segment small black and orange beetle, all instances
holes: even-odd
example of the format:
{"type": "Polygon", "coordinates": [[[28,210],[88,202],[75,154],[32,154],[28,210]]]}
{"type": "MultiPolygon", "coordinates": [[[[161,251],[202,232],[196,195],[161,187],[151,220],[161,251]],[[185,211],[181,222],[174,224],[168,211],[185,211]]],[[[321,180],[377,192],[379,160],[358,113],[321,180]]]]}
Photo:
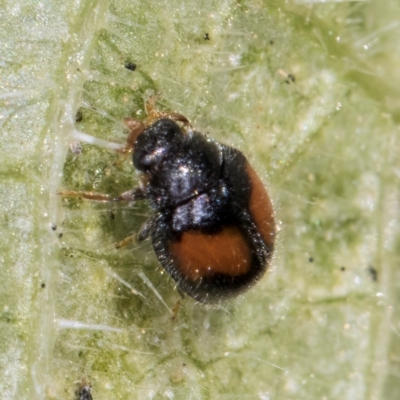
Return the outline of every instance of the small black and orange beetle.
{"type": "Polygon", "coordinates": [[[114,198],[104,195],[87,192],[59,192],[65,196],[78,196],[94,200],[127,201],[147,199],[155,213],[144,225],[136,237],[139,242],[150,236],[159,262],[177,283],[179,289],[201,302],[213,302],[245,291],[262,277],[272,257],[276,232],[274,213],[270,198],[262,182],[243,154],[238,150],[220,143],[193,129],[185,117],[176,113],[157,112],[154,108],[154,97],[146,103],[147,118],[143,122],[128,117],[124,122],[130,131],[126,146],[132,151],[134,167],[139,171],[141,178],[140,187],[114,198]]]}

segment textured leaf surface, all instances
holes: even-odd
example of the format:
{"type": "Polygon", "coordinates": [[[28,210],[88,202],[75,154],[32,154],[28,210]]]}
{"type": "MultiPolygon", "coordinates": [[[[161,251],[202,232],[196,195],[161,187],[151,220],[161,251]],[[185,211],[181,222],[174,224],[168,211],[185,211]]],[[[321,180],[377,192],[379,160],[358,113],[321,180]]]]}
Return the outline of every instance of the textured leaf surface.
{"type": "Polygon", "coordinates": [[[2,2],[0,32],[0,121],[1,125],[0,212],[0,312],[0,399],[73,399],[77,382],[91,381],[94,399],[393,399],[399,391],[400,358],[399,289],[399,115],[399,10],[397,2],[285,3],[278,1],[123,1],[2,2]],[[79,133],[122,144],[126,136],[122,121],[124,117],[144,115],[143,98],[153,91],[161,94],[159,107],[185,114],[197,128],[246,153],[272,193],[280,223],[279,241],[271,270],[253,290],[239,298],[209,309],[186,298],[174,321],[170,313],[179,297],[171,280],[161,271],[149,244],[116,250],[114,244],[137,230],[151,212],[144,204],[124,205],[97,204],[75,199],[60,199],[55,193],[61,188],[118,194],[138,184],[130,163],[111,151],[83,143],[80,155],[71,152],[79,133]],[[127,63],[137,64],[134,71],[126,68],[127,63]]]}

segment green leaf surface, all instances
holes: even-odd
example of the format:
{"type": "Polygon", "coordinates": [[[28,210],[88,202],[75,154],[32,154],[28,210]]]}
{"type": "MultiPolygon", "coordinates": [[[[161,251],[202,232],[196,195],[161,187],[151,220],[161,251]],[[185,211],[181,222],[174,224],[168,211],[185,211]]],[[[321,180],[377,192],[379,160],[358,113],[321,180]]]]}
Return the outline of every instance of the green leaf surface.
{"type": "Polygon", "coordinates": [[[76,387],[90,381],[94,399],[305,399],[397,399],[400,388],[400,324],[399,320],[400,276],[399,194],[400,44],[399,2],[223,1],[28,1],[2,2],[0,9],[0,114],[2,162],[0,168],[0,325],[0,399],[74,399],[76,387]],[[171,312],[180,297],[171,279],[161,269],[149,243],[115,249],[115,243],[136,232],[151,212],[146,204],[101,204],[78,199],[63,199],[56,195],[59,188],[119,194],[139,183],[130,161],[110,150],[78,141],[82,132],[92,137],[123,144],[127,134],[122,118],[129,116],[144,117],[144,98],[160,92],[159,107],[186,115],[196,128],[244,152],[265,182],[274,201],[280,227],[275,256],[268,274],[250,292],[211,308],[185,297],[174,320],[171,312]],[[129,62],[137,65],[134,71],[125,67],[129,62]]]}

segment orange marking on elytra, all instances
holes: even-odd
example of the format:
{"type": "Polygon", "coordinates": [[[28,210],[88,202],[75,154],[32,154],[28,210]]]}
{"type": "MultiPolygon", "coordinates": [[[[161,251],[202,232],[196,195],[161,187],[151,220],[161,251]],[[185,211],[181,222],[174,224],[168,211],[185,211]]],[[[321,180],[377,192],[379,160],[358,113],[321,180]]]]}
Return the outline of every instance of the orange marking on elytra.
{"type": "Polygon", "coordinates": [[[170,244],[170,249],[174,262],[182,274],[190,280],[195,281],[203,277],[210,276],[217,274],[225,274],[231,276],[238,276],[247,273],[251,265],[251,250],[247,241],[239,229],[235,227],[227,227],[216,233],[212,234],[206,234],[196,231],[192,231],[184,232],[179,241],[175,241],[170,244]]]}

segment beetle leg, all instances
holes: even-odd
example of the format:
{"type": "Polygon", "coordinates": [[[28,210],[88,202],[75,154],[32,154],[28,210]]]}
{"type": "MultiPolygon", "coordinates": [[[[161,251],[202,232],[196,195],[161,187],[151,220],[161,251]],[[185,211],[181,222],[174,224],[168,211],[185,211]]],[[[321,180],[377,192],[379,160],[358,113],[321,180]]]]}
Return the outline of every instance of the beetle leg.
{"type": "Polygon", "coordinates": [[[182,303],[181,299],[178,299],[175,304],[173,308],[172,309],[173,314],[171,318],[173,322],[174,321],[175,321],[179,311],[182,303]]]}
{"type": "Polygon", "coordinates": [[[117,201],[115,202],[122,201],[126,201],[131,202],[137,200],[141,200],[147,197],[145,193],[141,187],[138,187],[131,190],[124,192],[118,196],[113,198],[112,201],[117,201]]]}
{"type": "Polygon", "coordinates": [[[119,249],[128,245],[135,242],[139,243],[143,241],[149,237],[150,236],[154,226],[155,221],[156,221],[155,217],[150,217],[141,227],[138,233],[129,236],[124,239],[116,244],[115,246],[118,250],[119,249]]]}
{"type": "Polygon", "coordinates": [[[115,244],[115,248],[119,249],[137,241],[137,236],[138,235],[134,234],[127,237],[121,241],[115,244]]]}
{"type": "Polygon", "coordinates": [[[85,199],[92,200],[96,201],[109,202],[113,201],[113,197],[109,195],[105,194],[102,194],[93,192],[77,191],[59,190],[57,194],[64,197],[79,197],[85,199]]]}
{"type": "Polygon", "coordinates": [[[154,216],[155,217],[150,217],[141,227],[137,235],[137,241],[139,242],[143,241],[149,237],[151,235],[155,225],[156,221],[156,217],[154,216]]]}
{"type": "Polygon", "coordinates": [[[57,192],[57,194],[66,197],[79,197],[85,199],[97,201],[108,202],[113,202],[126,201],[130,202],[136,200],[145,198],[145,194],[142,188],[139,187],[132,190],[127,191],[116,197],[111,196],[111,195],[92,192],[78,191],[74,191],[62,190],[57,192]]]}

